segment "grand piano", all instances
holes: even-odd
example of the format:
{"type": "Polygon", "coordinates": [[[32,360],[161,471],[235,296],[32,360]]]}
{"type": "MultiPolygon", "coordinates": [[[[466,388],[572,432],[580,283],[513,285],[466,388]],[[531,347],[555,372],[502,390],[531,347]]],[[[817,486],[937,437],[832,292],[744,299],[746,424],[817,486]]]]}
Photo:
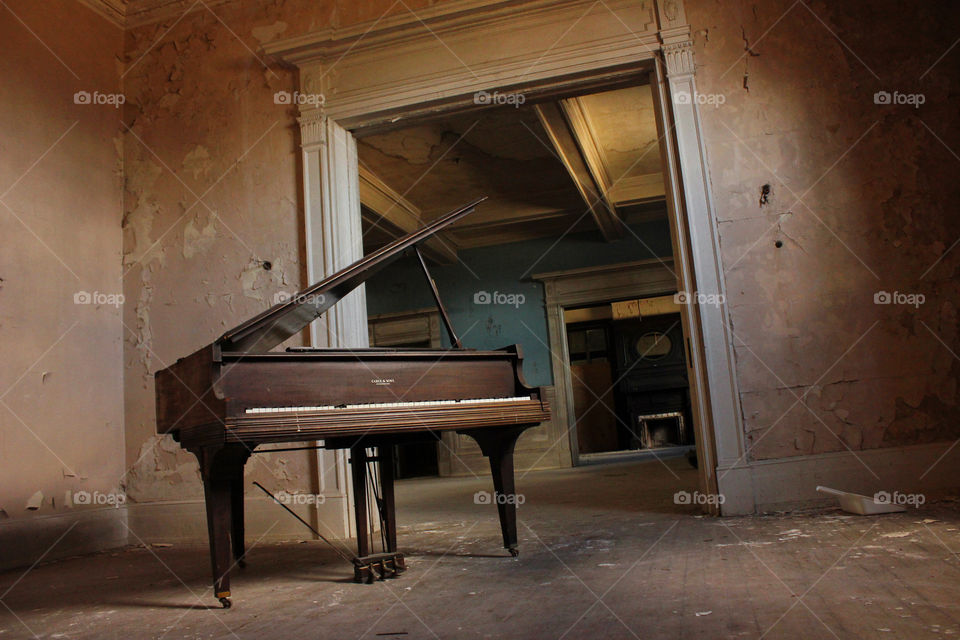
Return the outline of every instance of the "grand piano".
{"type": "Polygon", "coordinates": [[[427,439],[438,440],[443,431],[453,431],[473,437],[490,463],[504,547],[514,556],[518,554],[513,459],[514,444],[523,431],[550,419],[549,409],[541,389],[529,387],[523,380],[520,345],[485,352],[461,347],[418,245],[475,210],[483,197],[445,215],[382,248],[229,331],[212,343],[155,374],[157,433],[169,434],[198,459],[204,488],[214,592],[223,607],[230,607],[230,574],[233,564],[244,566],[243,465],[258,446],[269,443],[310,442],[322,447],[350,449],[358,544],[357,567],[371,556],[366,485],[368,468],[379,468],[377,504],[382,523],[384,555],[397,553],[392,457],[394,444],[427,439]],[[273,351],[374,274],[409,253],[420,262],[453,345],[450,349],[340,348],[290,348],[273,351]],[[367,464],[373,456],[380,464],[367,464]]]}

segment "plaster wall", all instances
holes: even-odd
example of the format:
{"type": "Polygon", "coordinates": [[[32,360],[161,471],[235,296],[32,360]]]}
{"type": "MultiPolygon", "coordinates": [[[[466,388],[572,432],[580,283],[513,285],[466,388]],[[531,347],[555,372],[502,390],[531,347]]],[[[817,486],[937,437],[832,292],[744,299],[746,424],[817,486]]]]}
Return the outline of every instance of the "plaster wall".
{"type": "Polygon", "coordinates": [[[120,110],[113,104],[97,103],[92,91],[115,97],[120,94],[119,59],[122,49],[122,31],[73,0],[52,0],[42,3],[12,0],[0,7],[0,124],[0,333],[0,510],[0,566],[33,562],[71,524],[83,523],[54,551],[75,552],[124,543],[123,512],[100,500],[122,501],[123,465],[122,321],[118,295],[121,291],[121,177],[120,110]]]}
{"type": "MultiPolygon", "coordinates": [[[[7,242],[0,258],[0,332],[6,365],[0,372],[0,533],[17,526],[25,545],[53,518],[101,510],[67,505],[67,491],[122,492],[134,503],[200,498],[195,461],[171,441],[154,436],[152,373],[206,343],[304,283],[296,108],[275,102],[274,93],[297,88],[292,71],[258,59],[258,46],[273,39],[379,18],[385,7],[407,12],[404,3],[288,0],[229,2],[125,33],[71,0],[7,1],[0,27],[5,56],[0,59],[0,111],[6,124],[0,131],[0,231],[7,242]],[[124,108],[73,102],[77,91],[126,96],[124,108]],[[126,305],[73,303],[79,292],[126,295],[126,305]]],[[[958,93],[957,7],[932,3],[811,3],[688,0],[686,14],[694,30],[699,91],[709,99],[699,110],[707,147],[750,460],[772,460],[829,452],[953,441],[957,436],[957,318],[958,216],[956,97],[958,93]],[[879,292],[924,295],[919,306],[873,303],[879,292]],[[924,104],[875,104],[874,95],[881,92],[924,96],[924,104]],[[771,185],[766,204],[759,204],[763,184],[771,185]]],[[[275,489],[309,489],[311,455],[271,453],[250,467],[250,475],[275,489]]],[[[118,541],[124,534],[101,518],[118,541]]]]}
{"type": "MultiPolygon", "coordinates": [[[[298,87],[295,71],[260,58],[259,47],[273,39],[379,17],[386,7],[376,3],[282,1],[230,2],[126,31],[123,75],[129,99],[124,109],[125,197],[123,224],[123,263],[126,323],[133,329],[126,336],[123,355],[127,488],[131,503],[143,505],[202,498],[197,461],[169,437],[155,435],[153,374],[275,303],[277,295],[294,293],[305,285],[301,172],[297,106],[277,95],[291,96],[298,87]]],[[[255,479],[274,491],[311,492],[336,485],[334,464],[325,464],[320,487],[316,474],[317,457],[312,451],[254,455],[246,465],[248,488],[255,479]]],[[[251,535],[262,533],[257,522],[251,523],[251,535]]],[[[306,336],[296,336],[290,343],[299,345],[306,336]]]]}
{"type": "MultiPolygon", "coordinates": [[[[959,435],[956,418],[956,290],[951,278],[958,254],[946,253],[960,232],[949,211],[958,187],[951,178],[957,142],[950,96],[956,95],[956,57],[944,10],[929,4],[907,14],[896,4],[721,3],[691,0],[686,11],[694,32],[703,129],[716,211],[749,460],[765,460],[830,452],[949,441],[959,435]],[[923,106],[874,104],[877,91],[925,94],[923,106]],[[924,295],[922,306],[873,304],[879,292],[924,295]],[[767,201],[760,206],[761,188],[770,185],[767,201]]],[[[273,104],[273,93],[297,88],[292,72],[256,59],[259,44],[321,28],[376,19],[387,3],[288,3],[229,3],[168,23],[130,30],[126,47],[129,101],[124,115],[134,134],[125,136],[127,187],[124,240],[128,324],[137,328],[125,347],[127,450],[133,494],[144,501],[181,496],[185,481],[199,491],[192,459],[153,435],[151,372],[268,305],[274,292],[295,290],[303,281],[297,139],[293,107],[273,104]]],[[[307,462],[289,455],[278,473],[276,458],[261,470],[279,483],[304,480],[307,462]]]]}
{"type": "MultiPolygon", "coordinates": [[[[265,13],[234,3],[189,14],[170,28],[173,21],[132,29],[127,34],[124,74],[129,97],[124,113],[126,165],[123,258],[126,323],[132,328],[124,343],[127,481],[131,501],[138,503],[203,497],[196,460],[169,437],[155,434],[154,373],[212,341],[225,331],[273,304],[276,293],[297,290],[302,283],[302,216],[299,202],[297,137],[290,105],[275,104],[274,92],[294,89],[294,76],[287,70],[266,66],[252,54],[261,28],[279,29],[265,13]]],[[[310,456],[298,452],[254,456],[247,465],[248,473],[273,490],[310,490],[310,456]]]]}
{"type": "Polygon", "coordinates": [[[689,1],[686,14],[694,31],[700,108],[716,210],[749,460],[952,441],[960,435],[958,408],[957,270],[960,253],[952,246],[960,235],[956,204],[960,195],[957,115],[960,57],[955,47],[958,7],[949,3],[828,3],[689,1]],[[923,296],[923,304],[879,304],[885,293],[923,296]],[[894,93],[923,96],[921,104],[896,104],[894,93]],[[876,103],[876,92],[888,92],[893,104],[876,103]],[[760,201],[764,184],[771,185],[766,204],[760,201]]]}

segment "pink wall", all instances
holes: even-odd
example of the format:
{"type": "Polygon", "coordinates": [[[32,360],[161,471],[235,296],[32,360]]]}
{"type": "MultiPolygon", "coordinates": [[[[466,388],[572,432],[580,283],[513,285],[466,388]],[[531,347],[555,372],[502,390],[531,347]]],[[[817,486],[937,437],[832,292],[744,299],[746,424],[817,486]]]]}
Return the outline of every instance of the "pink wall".
{"type": "Polygon", "coordinates": [[[0,564],[6,564],[8,554],[32,560],[32,536],[21,537],[10,543],[4,534],[37,517],[92,510],[72,500],[74,491],[115,495],[123,483],[122,319],[116,296],[121,294],[121,111],[110,104],[93,104],[99,97],[119,94],[118,60],[122,49],[122,31],[73,0],[28,1],[10,0],[0,11],[0,78],[0,237],[4,238],[0,259],[0,346],[5,364],[0,369],[0,525],[0,564]],[[75,103],[76,92],[90,92],[91,104],[75,103]]]}
{"type": "Polygon", "coordinates": [[[687,16],[695,32],[698,89],[704,97],[722,96],[725,103],[701,106],[733,330],[744,421],[751,458],[759,459],[953,440],[960,436],[958,397],[957,269],[960,251],[954,250],[934,266],[960,234],[956,205],[960,195],[957,114],[960,54],[956,49],[937,62],[955,41],[958,8],[946,9],[942,3],[825,3],[777,2],[687,2],[687,16]],[[922,106],[874,104],[874,93],[882,91],[924,95],[922,106]],[[874,294],[882,292],[924,295],[924,304],[874,304],[874,294]],[[761,185],[770,184],[773,192],[766,206],[759,205],[761,185]]]}

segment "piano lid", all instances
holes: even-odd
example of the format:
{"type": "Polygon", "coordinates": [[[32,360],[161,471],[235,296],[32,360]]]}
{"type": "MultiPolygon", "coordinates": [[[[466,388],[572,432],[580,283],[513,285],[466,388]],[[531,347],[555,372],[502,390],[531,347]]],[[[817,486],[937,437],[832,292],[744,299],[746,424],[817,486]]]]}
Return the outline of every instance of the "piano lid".
{"type": "Polygon", "coordinates": [[[343,269],[223,334],[216,342],[223,351],[238,352],[267,352],[301,330],[378,271],[400,258],[406,250],[431,237],[440,230],[472,212],[479,203],[487,198],[484,196],[442,216],[424,227],[392,242],[343,269]]]}

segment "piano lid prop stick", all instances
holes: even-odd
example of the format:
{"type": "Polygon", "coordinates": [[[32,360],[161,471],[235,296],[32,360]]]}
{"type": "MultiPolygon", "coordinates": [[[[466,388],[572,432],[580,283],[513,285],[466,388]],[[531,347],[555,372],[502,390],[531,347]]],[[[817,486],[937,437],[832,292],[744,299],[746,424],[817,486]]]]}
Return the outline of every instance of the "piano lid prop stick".
{"type": "Polygon", "coordinates": [[[338,547],[288,507],[279,500],[269,491],[258,482],[255,481],[252,483],[260,489],[312,532],[332,548],[346,561],[352,564],[356,564],[357,558],[346,554],[338,547]]]}
{"type": "Polygon", "coordinates": [[[451,346],[458,349],[463,348],[460,340],[456,334],[441,298],[436,284],[429,271],[427,265],[418,245],[414,245],[414,250],[431,289],[431,293],[440,312],[442,319],[451,341],[451,346]]]}

